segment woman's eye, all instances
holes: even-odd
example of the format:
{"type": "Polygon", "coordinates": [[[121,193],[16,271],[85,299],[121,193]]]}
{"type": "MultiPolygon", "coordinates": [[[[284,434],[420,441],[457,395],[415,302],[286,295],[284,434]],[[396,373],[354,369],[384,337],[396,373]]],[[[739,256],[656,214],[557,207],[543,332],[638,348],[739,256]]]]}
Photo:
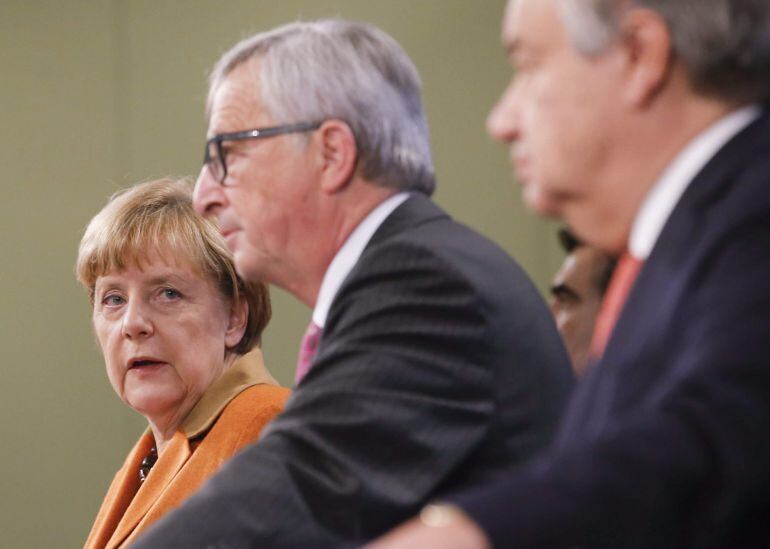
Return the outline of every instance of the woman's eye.
{"type": "Polygon", "coordinates": [[[106,306],[116,306],[120,305],[124,302],[123,298],[119,295],[115,294],[108,294],[103,298],[102,303],[106,306]]]}
{"type": "Polygon", "coordinates": [[[171,288],[164,288],[161,293],[162,297],[169,300],[173,300],[181,298],[181,293],[175,289],[171,288]]]}

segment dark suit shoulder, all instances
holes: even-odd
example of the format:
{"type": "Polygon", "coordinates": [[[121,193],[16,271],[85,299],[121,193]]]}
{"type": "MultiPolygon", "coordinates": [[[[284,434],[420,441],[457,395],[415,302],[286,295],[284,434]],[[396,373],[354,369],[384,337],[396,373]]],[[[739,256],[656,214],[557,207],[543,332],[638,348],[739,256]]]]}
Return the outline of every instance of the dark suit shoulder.
{"type": "Polygon", "coordinates": [[[520,461],[550,440],[573,383],[573,377],[563,345],[547,307],[534,286],[518,264],[493,242],[465,226],[454,221],[433,204],[410,204],[419,211],[396,212],[399,218],[380,235],[372,241],[340,290],[327,319],[328,339],[321,345],[337,349],[349,337],[375,338],[379,344],[378,361],[392,353],[395,363],[410,350],[426,356],[424,368],[437,370],[443,376],[454,372],[456,385],[470,395],[479,390],[480,398],[493,399],[495,412],[487,424],[487,446],[479,444],[480,452],[494,454],[499,463],[486,469],[469,467],[466,474],[480,478],[520,461]],[[521,420],[530,422],[526,429],[513,428],[521,420]]]}
{"type": "Polygon", "coordinates": [[[454,220],[437,205],[425,196],[417,195],[409,199],[389,217],[375,234],[358,263],[362,270],[376,270],[384,265],[379,254],[392,253],[416,260],[420,258],[426,264],[432,262],[446,277],[452,277],[474,289],[480,298],[489,297],[494,303],[509,298],[518,300],[518,306],[528,305],[536,310],[535,315],[542,315],[542,300],[533,284],[518,263],[497,244],[470,228],[454,220]]]}

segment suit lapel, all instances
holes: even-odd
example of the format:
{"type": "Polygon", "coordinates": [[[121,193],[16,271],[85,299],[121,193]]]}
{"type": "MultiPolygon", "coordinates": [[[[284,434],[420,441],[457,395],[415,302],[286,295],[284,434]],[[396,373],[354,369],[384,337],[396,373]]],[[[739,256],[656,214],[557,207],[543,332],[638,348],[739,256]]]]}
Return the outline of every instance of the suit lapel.
{"type": "MultiPolygon", "coordinates": [[[[190,457],[191,452],[188,440],[185,434],[181,430],[176,432],[169,444],[153,467],[144,483],[139,489],[125,513],[107,547],[117,547],[128,537],[150,510],[190,457]]],[[[137,460],[137,468],[146,453],[137,460]]],[[[138,474],[136,467],[133,474],[138,474]]]]}

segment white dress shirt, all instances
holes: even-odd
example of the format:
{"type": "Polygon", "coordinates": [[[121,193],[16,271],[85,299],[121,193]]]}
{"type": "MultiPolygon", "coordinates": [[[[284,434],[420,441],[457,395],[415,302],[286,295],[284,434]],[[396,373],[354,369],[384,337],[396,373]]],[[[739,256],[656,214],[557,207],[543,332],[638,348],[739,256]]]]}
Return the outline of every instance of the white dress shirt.
{"type": "Polygon", "coordinates": [[[633,223],[629,240],[629,252],[635,258],[643,261],[647,259],[672,211],[693,179],[716,153],[734,136],[760,116],[761,108],[757,105],[751,105],[732,112],[717,121],[702,132],[686,146],[668,166],[658,180],[645,197],[633,223]]]}
{"type": "Polygon", "coordinates": [[[369,213],[359,225],[355,228],[333,259],[324,275],[312,317],[313,321],[318,327],[323,328],[331,305],[340,287],[356,264],[361,254],[375,232],[390,214],[411,195],[407,192],[400,192],[385,200],[369,213]]]}

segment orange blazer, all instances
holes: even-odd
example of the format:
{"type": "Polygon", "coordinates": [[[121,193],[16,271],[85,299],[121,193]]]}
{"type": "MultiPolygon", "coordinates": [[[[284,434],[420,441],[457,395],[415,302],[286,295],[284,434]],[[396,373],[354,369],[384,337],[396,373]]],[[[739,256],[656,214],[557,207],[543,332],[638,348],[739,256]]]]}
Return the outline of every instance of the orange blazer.
{"type": "Polygon", "coordinates": [[[143,484],[139,484],[138,468],[155,442],[149,428],[138,441],[113,479],[85,545],[88,549],[121,547],[130,543],[146,528],[165,514],[177,507],[196,490],[242,447],[256,440],[264,426],[282,410],[290,391],[277,385],[264,366],[260,350],[255,350],[235,362],[205,393],[192,410],[156,462],[143,484]]]}

